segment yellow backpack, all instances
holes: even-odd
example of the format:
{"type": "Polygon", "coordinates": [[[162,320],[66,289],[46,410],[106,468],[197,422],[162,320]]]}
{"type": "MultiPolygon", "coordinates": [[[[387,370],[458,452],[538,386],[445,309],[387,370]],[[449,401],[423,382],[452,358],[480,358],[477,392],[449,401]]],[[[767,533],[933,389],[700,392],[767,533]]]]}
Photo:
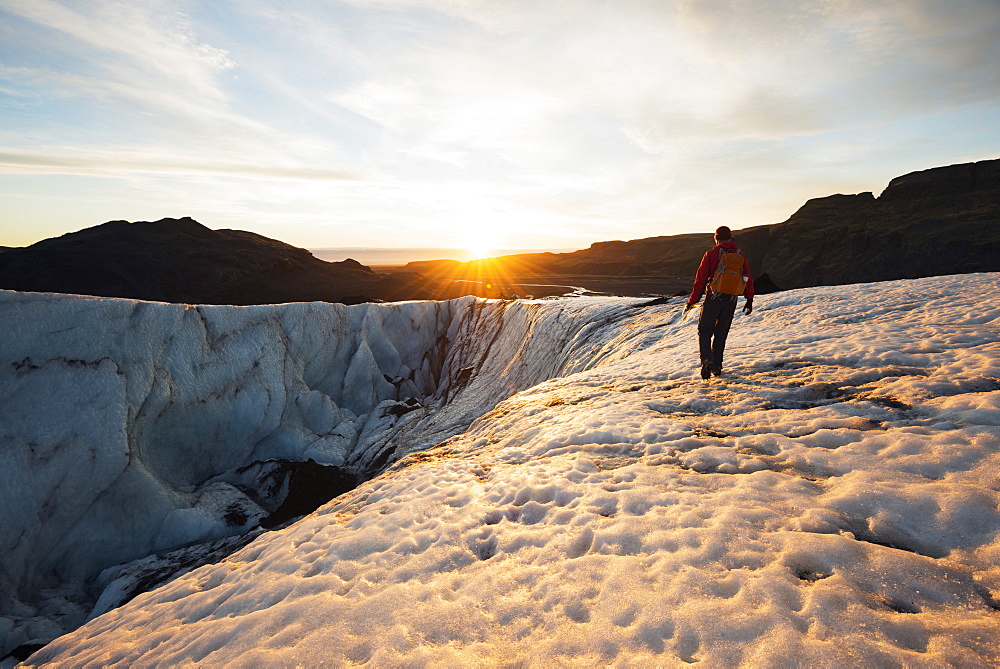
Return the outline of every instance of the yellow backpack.
{"type": "Polygon", "coordinates": [[[708,287],[712,292],[730,295],[743,295],[746,285],[746,279],[743,272],[743,268],[745,260],[738,250],[734,251],[722,249],[720,253],[720,259],[718,268],[708,287]]]}

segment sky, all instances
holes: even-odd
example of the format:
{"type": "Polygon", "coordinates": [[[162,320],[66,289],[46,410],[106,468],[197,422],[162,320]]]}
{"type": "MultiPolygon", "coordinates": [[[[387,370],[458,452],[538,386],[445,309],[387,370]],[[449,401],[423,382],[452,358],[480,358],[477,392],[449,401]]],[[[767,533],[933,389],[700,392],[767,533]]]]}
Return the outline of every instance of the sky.
{"type": "Polygon", "coordinates": [[[21,246],[109,221],[191,216],[209,227],[248,230],[306,248],[353,247],[584,248],[597,241],[708,231],[723,223],[735,229],[784,221],[810,197],[881,190],[896,176],[932,167],[1000,157],[1000,0],[616,0],[300,0],[292,3],[263,0],[0,0],[0,246],[21,246]]]}

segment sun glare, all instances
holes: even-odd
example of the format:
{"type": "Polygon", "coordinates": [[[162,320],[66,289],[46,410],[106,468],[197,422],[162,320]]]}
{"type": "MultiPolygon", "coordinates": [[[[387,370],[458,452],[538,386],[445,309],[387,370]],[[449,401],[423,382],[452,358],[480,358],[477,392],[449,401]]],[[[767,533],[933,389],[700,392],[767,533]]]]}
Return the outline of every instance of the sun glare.
{"type": "Polygon", "coordinates": [[[495,252],[496,244],[494,239],[481,231],[468,231],[464,237],[462,243],[462,248],[469,253],[469,260],[476,260],[491,257],[495,252]]]}

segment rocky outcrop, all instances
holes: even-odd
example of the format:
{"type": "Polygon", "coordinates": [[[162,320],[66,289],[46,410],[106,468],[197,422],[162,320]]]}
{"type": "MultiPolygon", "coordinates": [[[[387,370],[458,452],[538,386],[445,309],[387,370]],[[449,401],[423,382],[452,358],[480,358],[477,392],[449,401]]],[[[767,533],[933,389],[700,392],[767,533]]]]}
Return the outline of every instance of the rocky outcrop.
{"type": "Polygon", "coordinates": [[[783,223],[740,231],[736,236],[759,270],[768,273],[777,285],[786,288],[841,284],[1000,270],[1000,159],[917,172],[893,179],[882,194],[836,195],[809,201],[783,223]]]}

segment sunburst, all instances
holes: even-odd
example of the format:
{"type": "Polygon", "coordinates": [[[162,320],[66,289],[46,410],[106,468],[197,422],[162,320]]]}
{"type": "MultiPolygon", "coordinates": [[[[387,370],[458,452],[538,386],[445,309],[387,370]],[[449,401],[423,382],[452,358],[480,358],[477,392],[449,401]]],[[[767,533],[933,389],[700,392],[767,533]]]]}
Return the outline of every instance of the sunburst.
{"type": "Polygon", "coordinates": [[[497,241],[495,236],[484,230],[475,228],[470,228],[464,232],[461,243],[462,248],[468,253],[468,260],[478,260],[491,257],[496,254],[497,241]]]}

